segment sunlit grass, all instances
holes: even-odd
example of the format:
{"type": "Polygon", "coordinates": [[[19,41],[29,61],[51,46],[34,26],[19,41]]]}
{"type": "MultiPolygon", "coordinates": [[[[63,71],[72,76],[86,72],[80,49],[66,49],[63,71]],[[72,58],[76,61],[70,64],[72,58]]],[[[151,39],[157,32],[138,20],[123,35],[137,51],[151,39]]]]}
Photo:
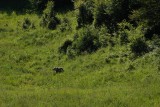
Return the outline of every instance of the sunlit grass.
{"type": "Polygon", "coordinates": [[[142,57],[137,58],[132,60],[128,57],[123,57],[113,58],[108,64],[105,59],[109,56],[114,55],[122,56],[122,54],[128,52],[128,46],[119,46],[102,48],[95,52],[95,53],[79,55],[72,59],[70,59],[65,55],[59,53],[58,49],[66,39],[71,38],[74,36],[76,24],[74,12],[70,11],[65,15],[59,14],[58,17],[61,18],[66,17],[70,20],[73,30],[71,31],[60,32],[59,30],[52,30],[42,29],[39,25],[40,18],[36,14],[18,15],[14,13],[10,15],[0,13],[0,106],[3,107],[9,106],[18,107],[30,107],[34,106],[39,107],[69,107],[73,106],[84,107],[137,107],[160,107],[160,77],[158,67],[158,58],[154,52],[148,53],[142,57]],[[35,23],[36,29],[22,30],[21,24],[26,17],[35,23]],[[56,66],[64,68],[64,73],[56,74],[51,70],[56,66]],[[135,69],[131,69],[132,65],[135,69]]]}

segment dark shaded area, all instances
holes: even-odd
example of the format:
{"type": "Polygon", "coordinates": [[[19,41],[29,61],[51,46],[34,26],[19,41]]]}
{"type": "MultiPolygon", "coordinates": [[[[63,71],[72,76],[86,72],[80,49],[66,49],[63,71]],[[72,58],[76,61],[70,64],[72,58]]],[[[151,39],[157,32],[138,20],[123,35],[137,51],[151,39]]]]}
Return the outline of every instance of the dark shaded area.
{"type": "Polygon", "coordinates": [[[137,56],[141,56],[148,52],[149,52],[149,47],[145,41],[146,40],[141,39],[143,38],[138,38],[138,39],[134,41],[131,45],[131,51],[137,56]]]}
{"type": "Polygon", "coordinates": [[[129,9],[130,11],[139,9],[140,8],[143,6],[141,2],[138,0],[130,0],[129,3],[129,9]]]}
{"type": "Polygon", "coordinates": [[[18,13],[23,13],[27,11],[25,10],[30,10],[27,12],[32,12],[34,11],[40,13],[44,12],[43,11],[46,7],[48,1],[54,1],[55,5],[55,7],[54,7],[57,12],[63,12],[63,13],[68,11],[74,9],[74,2],[71,1],[73,0],[0,0],[0,10],[3,11],[7,12],[9,14],[13,12],[14,11],[16,11],[18,13]]]}
{"type": "MultiPolygon", "coordinates": [[[[158,23],[153,26],[147,29],[146,34],[145,32],[145,37],[148,39],[152,39],[152,38],[154,34],[158,35],[160,35],[160,23],[158,23]]],[[[160,36],[159,36],[159,37],[160,37],[160,36]]]]}
{"type": "Polygon", "coordinates": [[[70,10],[74,9],[74,2],[71,1],[73,0],[35,0],[33,3],[33,4],[37,11],[42,12],[46,7],[47,2],[50,1],[54,1],[54,7],[56,11],[61,12],[66,12],[70,10]]]}
{"type": "Polygon", "coordinates": [[[0,0],[0,10],[4,11],[8,11],[6,12],[11,13],[13,11],[19,12],[23,12],[27,9],[31,9],[31,5],[32,6],[30,1],[28,0],[0,0]]]}
{"type": "Polygon", "coordinates": [[[74,2],[71,1],[73,0],[53,0],[55,3],[55,10],[59,12],[66,12],[70,10],[73,10],[74,8],[74,2]]]}

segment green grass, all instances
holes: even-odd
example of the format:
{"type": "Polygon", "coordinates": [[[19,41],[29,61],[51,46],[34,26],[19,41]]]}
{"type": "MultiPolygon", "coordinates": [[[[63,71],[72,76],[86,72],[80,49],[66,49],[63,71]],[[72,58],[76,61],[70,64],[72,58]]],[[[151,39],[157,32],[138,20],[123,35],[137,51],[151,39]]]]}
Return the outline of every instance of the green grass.
{"type": "Polygon", "coordinates": [[[102,48],[91,54],[84,54],[71,59],[70,59],[65,55],[58,53],[58,48],[62,45],[65,40],[73,37],[76,30],[76,18],[72,11],[65,14],[58,14],[59,18],[67,17],[70,21],[72,26],[72,31],[59,32],[59,25],[57,30],[49,30],[40,28],[39,25],[40,18],[35,14],[17,15],[14,13],[10,15],[3,13],[0,14],[0,107],[45,107],[43,106],[52,107],[115,107],[160,107],[160,72],[158,68],[159,60],[159,55],[155,51],[148,53],[141,57],[131,60],[130,56],[126,57],[122,57],[123,53],[129,52],[129,46],[123,46],[117,45],[114,47],[110,47],[102,48]],[[36,29],[24,30],[17,24],[22,22],[25,17],[27,17],[36,24],[36,29]],[[52,68],[58,66],[63,67],[65,71],[64,73],[58,74],[53,73],[52,68]],[[117,55],[120,57],[111,59],[110,64],[105,61],[107,57],[113,55],[117,55]],[[134,66],[134,69],[130,69],[130,66],[134,66]]]}

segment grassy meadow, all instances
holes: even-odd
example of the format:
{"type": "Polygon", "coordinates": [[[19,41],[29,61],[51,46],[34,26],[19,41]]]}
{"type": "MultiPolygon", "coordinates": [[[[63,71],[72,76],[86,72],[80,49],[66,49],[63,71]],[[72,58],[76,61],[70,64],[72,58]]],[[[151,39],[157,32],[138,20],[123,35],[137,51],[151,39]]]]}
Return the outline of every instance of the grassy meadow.
{"type": "MultiPolygon", "coordinates": [[[[35,13],[27,14],[20,14],[15,12],[9,13],[2,11],[0,13],[0,107],[160,107],[160,49],[158,48],[143,55],[138,57],[134,56],[130,49],[130,43],[124,45],[120,45],[119,38],[112,38],[115,42],[114,46],[110,45],[100,48],[96,51],[91,53],[82,53],[71,58],[67,55],[59,52],[59,47],[68,39],[73,39],[74,35],[77,31],[76,27],[77,25],[76,17],[78,10],[74,10],[63,13],[58,13],[57,17],[62,20],[67,17],[71,28],[62,32],[64,25],[60,24],[57,26],[56,30],[51,30],[40,27],[39,24],[41,19],[39,15],[35,13]],[[35,28],[23,29],[22,24],[27,17],[34,24],[35,28]],[[53,67],[63,67],[64,71],[65,72],[57,74],[52,71],[53,67]]],[[[141,32],[139,31],[138,27],[128,31],[129,39],[133,39],[142,36],[141,32]]],[[[150,44],[150,40],[146,42],[150,44]]]]}

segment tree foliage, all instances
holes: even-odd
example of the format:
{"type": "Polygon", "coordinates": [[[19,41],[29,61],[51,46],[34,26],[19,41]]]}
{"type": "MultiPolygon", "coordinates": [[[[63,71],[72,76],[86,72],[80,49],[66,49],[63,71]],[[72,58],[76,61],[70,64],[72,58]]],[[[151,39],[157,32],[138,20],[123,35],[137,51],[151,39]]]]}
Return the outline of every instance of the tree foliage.
{"type": "Polygon", "coordinates": [[[55,29],[57,25],[59,22],[58,18],[56,16],[54,9],[54,2],[51,1],[47,3],[47,6],[43,13],[43,14],[40,25],[43,27],[45,27],[49,29],[55,29]]]}
{"type": "Polygon", "coordinates": [[[139,21],[147,22],[147,28],[148,28],[145,34],[145,37],[150,39],[152,38],[154,34],[160,35],[160,31],[158,30],[160,27],[160,2],[159,0],[139,0],[140,4],[141,2],[141,7],[137,10],[134,11],[132,15],[132,19],[135,19],[139,21]]]}
{"type": "Polygon", "coordinates": [[[89,0],[81,4],[79,8],[79,12],[77,17],[78,27],[81,27],[85,25],[90,24],[92,23],[94,19],[93,18],[94,3],[92,0],[89,0]]]}
{"type": "Polygon", "coordinates": [[[95,26],[100,27],[98,26],[106,25],[110,31],[113,31],[116,27],[117,23],[118,23],[125,19],[127,20],[128,18],[129,12],[130,14],[129,9],[129,0],[111,0],[105,3],[101,2],[102,3],[97,4],[95,12],[95,26]]]}
{"type": "Polygon", "coordinates": [[[29,0],[0,0],[0,9],[4,9],[4,10],[8,9],[13,10],[17,10],[21,11],[27,8],[30,8],[31,6],[31,1],[29,0]]]}

